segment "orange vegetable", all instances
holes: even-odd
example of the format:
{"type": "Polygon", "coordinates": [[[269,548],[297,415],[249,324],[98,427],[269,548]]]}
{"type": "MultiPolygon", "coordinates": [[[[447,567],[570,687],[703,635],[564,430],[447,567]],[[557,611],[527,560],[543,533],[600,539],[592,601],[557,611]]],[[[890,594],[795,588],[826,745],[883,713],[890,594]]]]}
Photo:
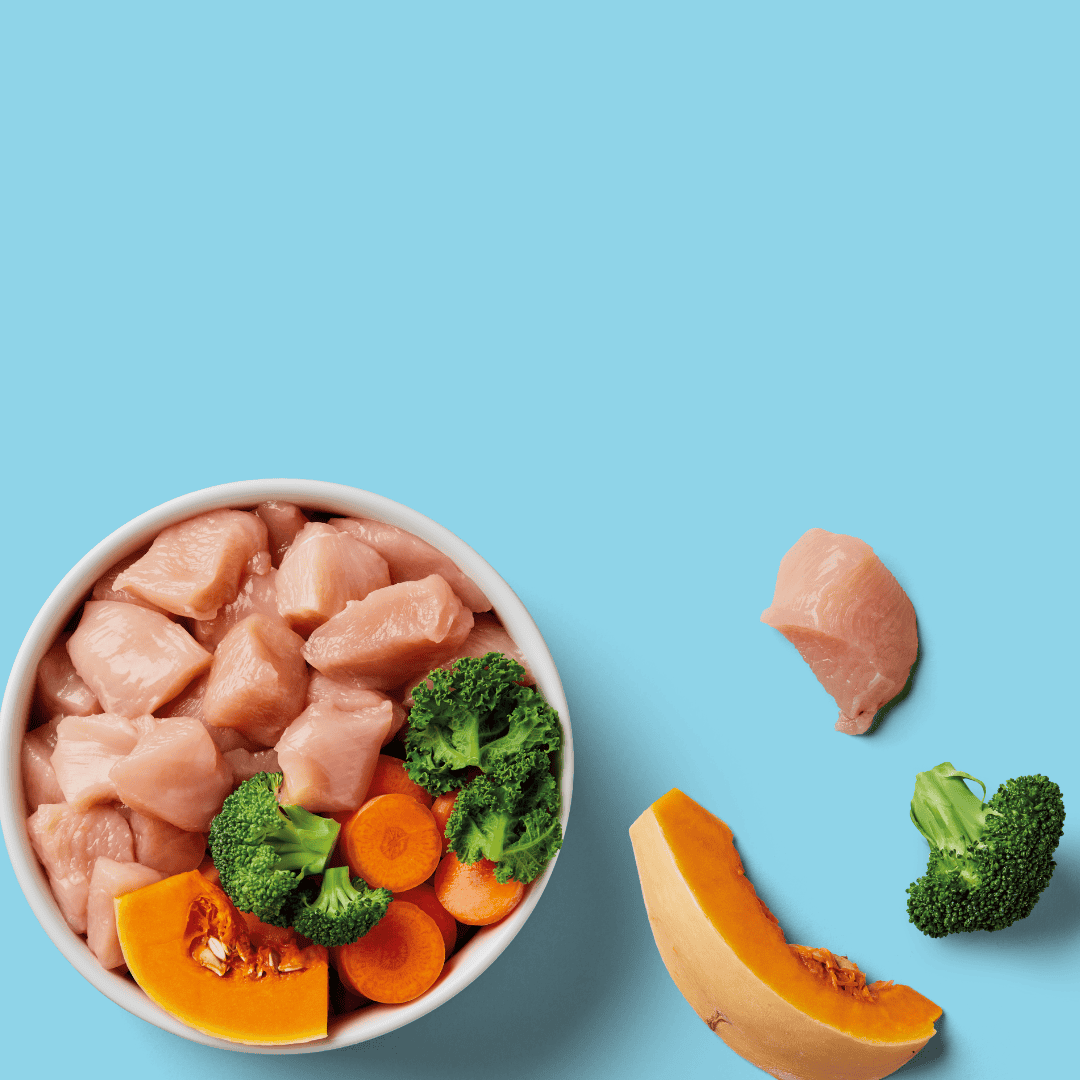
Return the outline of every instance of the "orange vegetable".
{"type": "Polygon", "coordinates": [[[934,1023],[943,1010],[909,987],[885,982],[868,983],[856,964],[825,949],[787,944],[782,930],[748,880],[728,826],[680,791],[674,789],[651,805],[630,828],[645,904],[657,946],[673,980],[702,1020],[738,1053],[772,1075],[817,1080],[842,1076],[850,1080],[879,1080],[907,1063],[934,1034],[934,1023]]]}
{"type": "Polygon", "coordinates": [[[484,858],[473,864],[462,864],[451,850],[444,856],[437,869],[433,884],[439,902],[458,922],[474,926],[483,926],[495,923],[510,913],[523,898],[525,887],[522,883],[512,880],[503,884],[496,881],[494,874],[495,864],[484,858]]]}
{"type": "Polygon", "coordinates": [[[431,806],[431,810],[443,838],[442,845],[443,855],[446,851],[447,845],[445,837],[446,825],[452,811],[459,789],[455,789],[436,798],[431,806]]]}
{"type": "Polygon", "coordinates": [[[290,940],[278,938],[272,944],[252,942],[244,919],[223,891],[196,870],[166,879],[116,899],[117,930],[124,957],[132,976],[152,1000],[173,1016],[194,1029],[219,1038],[252,1045],[295,1043],[323,1038],[327,1035],[328,990],[327,950],[318,945],[300,949],[293,934],[290,940]]]}
{"type": "Polygon", "coordinates": [[[441,856],[442,838],[431,811],[409,795],[392,793],[378,796],[366,802],[342,826],[338,844],[353,874],[358,875],[372,888],[385,887],[394,893],[415,887],[428,879],[437,867],[441,856]]]}
{"type": "Polygon", "coordinates": [[[389,906],[385,915],[371,931],[355,943],[335,949],[335,966],[344,985],[355,993],[376,1002],[400,1003],[412,1000],[427,991],[441,974],[445,960],[444,938],[434,920],[414,903],[396,899],[389,906]]]}
{"type": "Polygon", "coordinates": [[[415,798],[428,808],[432,807],[433,797],[425,789],[411,780],[404,761],[392,756],[379,754],[374,774],[366,795],[366,801],[383,794],[396,793],[409,795],[415,798]]]}
{"type": "Polygon", "coordinates": [[[458,923],[439,902],[432,884],[424,883],[414,888],[395,895],[394,899],[413,903],[431,916],[443,935],[447,959],[452,953],[457,941],[458,923]]]}

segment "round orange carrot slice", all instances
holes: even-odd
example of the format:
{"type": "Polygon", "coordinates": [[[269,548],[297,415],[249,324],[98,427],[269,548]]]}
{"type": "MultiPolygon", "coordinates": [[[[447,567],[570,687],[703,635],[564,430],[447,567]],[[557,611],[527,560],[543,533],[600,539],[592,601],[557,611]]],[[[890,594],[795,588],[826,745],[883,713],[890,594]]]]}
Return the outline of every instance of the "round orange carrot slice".
{"type": "Polygon", "coordinates": [[[495,923],[510,913],[522,899],[525,888],[522,883],[512,880],[505,883],[497,882],[494,874],[495,864],[484,858],[473,864],[462,864],[451,850],[444,856],[437,869],[433,883],[439,903],[458,921],[467,925],[482,926],[495,923]]]}
{"type": "Polygon", "coordinates": [[[364,803],[342,826],[339,844],[351,870],[373,888],[385,887],[392,892],[401,892],[419,885],[430,877],[438,865],[442,849],[442,837],[431,811],[409,795],[393,793],[378,796],[364,803]]]}
{"type": "Polygon", "coordinates": [[[433,886],[427,882],[414,888],[395,895],[394,899],[413,903],[433,918],[443,935],[447,958],[451,955],[456,944],[458,928],[456,920],[439,902],[433,886]]]}
{"type": "Polygon", "coordinates": [[[335,960],[339,976],[349,989],[373,1001],[390,1004],[413,1000],[431,987],[441,974],[445,959],[444,938],[435,921],[415,904],[395,899],[375,927],[356,942],[336,950],[335,960]]]}

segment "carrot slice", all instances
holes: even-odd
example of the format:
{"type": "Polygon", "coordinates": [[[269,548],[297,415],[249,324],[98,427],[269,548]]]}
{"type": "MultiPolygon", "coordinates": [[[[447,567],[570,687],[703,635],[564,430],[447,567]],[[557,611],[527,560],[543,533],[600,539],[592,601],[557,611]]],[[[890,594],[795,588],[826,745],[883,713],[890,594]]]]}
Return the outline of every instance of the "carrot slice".
{"type": "Polygon", "coordinates": [[[415,904],[395,899],[375,927],[355,943],[341,947],[334,954],[339,977],[348,989],[373,1001],[390,1004],[413,1000],[431,987],[440,975],[445,961],[445,946],[443,936],[434,920],[415,904]]]}
{"type": "Polygon", "coordinates": [[[457,921],[468,925],[483,926],[495,923],[510,913],[522,899],[525,888],[522,883],[512,880],[502,884],[496,881],[494,874],[495,864],[484,858],[473,864],[462,864],[451,850],[444,856],[437,869],[433,883],[438,900],[457,921]]]}
{"type": "Polygon", "coordinates": [[[394,899],[413,903],[431,916],[443,935],[447,959],[452,953],[457,942],[458,924],[453,917],[439,902],[432,884],[424,883],[414,888],[395,895],[394,899]]]}
{"type": "Polygon", "coordinates": [[[452,811],[459,789],[455,789],[436,798],[431,806],[431,810],[439,829],[442,840],[442,850],[444,855],[448,846],[445,836],[446,825],[452,811]]]}
{"type": "Polygon", "coordinates": [[[378,796],[364,803],[342,826],[339,838],[339,847],[351,870],[373,888],[385,887],[392,892],[400,892],[415,887],[428,879],[437,867],[441,856],[442,838],[431,811],[409,795],[392,793],[378,796]]]}
{"type": "Polygon", "coordinates": [[[433,805],[433,796],[409,777],[405,762],[398,758],[389,755],[379,754],[375,770],[367,792],[365,801],[384,794],[397,793],[410,795],[429,808],[433,805]]]}

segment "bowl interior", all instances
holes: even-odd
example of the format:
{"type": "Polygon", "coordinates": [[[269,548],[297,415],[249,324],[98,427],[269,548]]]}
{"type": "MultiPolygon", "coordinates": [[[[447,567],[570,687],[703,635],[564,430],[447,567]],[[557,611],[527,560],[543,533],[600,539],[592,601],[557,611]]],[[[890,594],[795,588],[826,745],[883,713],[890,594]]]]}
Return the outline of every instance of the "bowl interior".
{"type": "Polygon", "coordinates": [[[198,1033],[162,1011],[130,979],[101,968],[84,941],[69,929],[58,908],[28,839],[20,766],[21,742],[31,705],[36,670],[41,658],[85,598],[95,581],[116,562],[150,542],[160,529],[206,511],[228,507],[247,508],[270,499],[286,500],[311,509],[346,516],[368,516],[408,530],[448,555],[489,596],[495,611],[529,663],[544,696],[559,713],[565,734],[560,766],[562,824],[565,832],[572,790],[573,746],[564,692],[548,648],[521,601],[490,565],[454,534],[418,512],[376,494],[341,485],[317,481],[280,479],[245,481],[197,491],[164,504],[132,520],[97,545],[61,581],[35,619],[16,657],[0,711],[0,766],[4,782],[0,806],[4,835],[16,876],[37,918],[58,948],[92,985],[131,1013],[189,1040],[225,1049],[278,1054],[306,1053],[351,1045],[387,1033],[427,1013],[465,988],[500,955],[535,908],[557,860],[530,886],[522,903],[501,923],[482,929],[449,960],[437,984],[419,999],[398,1006],[374,1005],[347,1016],[331,1017],[327,1040],[280,1047],[247,1047],[198,1033]]]}

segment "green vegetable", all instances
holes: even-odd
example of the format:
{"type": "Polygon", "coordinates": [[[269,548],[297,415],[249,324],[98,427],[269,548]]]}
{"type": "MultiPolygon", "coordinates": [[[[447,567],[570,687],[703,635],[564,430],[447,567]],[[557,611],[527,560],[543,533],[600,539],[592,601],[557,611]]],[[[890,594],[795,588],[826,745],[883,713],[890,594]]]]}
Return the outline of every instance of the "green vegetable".
{"type": "Polygon", "coordinates": [[[341,827],[336,821],[318,816],[298,806],[280,806],[277,798],[283,779],[282,773],[261,773],[244,782],[225,800],[221,812],[213,819],[209,835],[211,854],[220,876],[221,886],[241,911],[253,913],[264,922],[281,927],[291,926],[292,909],[301,899],[296,888],[306,874],[317,874],[324,871],[341,827]]]}
{"type": "Polygon", "coordinates": [[[477,767],[487,774],[499,761],[517,753],[538,749],[553,753],[562,742],[558,715],[536,689],[520,685],[526,674],[520,664],[500,653],[490,653],[482,658],[460,658],[449,670],[437,669],[413,691],[414,704],[409,717],[410,729],[406,741],[406,762],[410,778],[435,796],[464,785],[468,767],[477,767]]]}
{"type": "Polygon", "coordinates": [[[931,846],[926,874],[908,887],[908,919],[930,937],[943,937],[951,933],[1002,929],[1029,915],[1050,880],[1056,865],[1052,857],[1063,830],[1065,814],[1060,787],[1041,774],[1010,779],[987,802],[973,793],[964,780],[973,780],[986,792],[984,783],[946,762],[927,772],[918,773],[910,817],[931,846]]]}
{"type": "Polygon", "coordinates": [[[496,863],[495,876],[500,883],[513,879],[525,883],[536,879],[561,845],[562,833],[558,818],[559,792],[545,752],[534,750],[499,759],[491,768],[491,774],[478,776],[464,786],[457,795],[446,829],[448,844],[462,862],[473,863],[484,857],[496,863]]]}
{"type": "Polygon", "coordinates": [[[350,880],[348,867],[331,867],[325,871],[318,897],[312,902],[303,894],[293,909],[293,927],[316,943],[329,947],[351,944],[369,932],[384,915],[393,897],[387,889],[372,890],[359,878],[350,880]]]}

